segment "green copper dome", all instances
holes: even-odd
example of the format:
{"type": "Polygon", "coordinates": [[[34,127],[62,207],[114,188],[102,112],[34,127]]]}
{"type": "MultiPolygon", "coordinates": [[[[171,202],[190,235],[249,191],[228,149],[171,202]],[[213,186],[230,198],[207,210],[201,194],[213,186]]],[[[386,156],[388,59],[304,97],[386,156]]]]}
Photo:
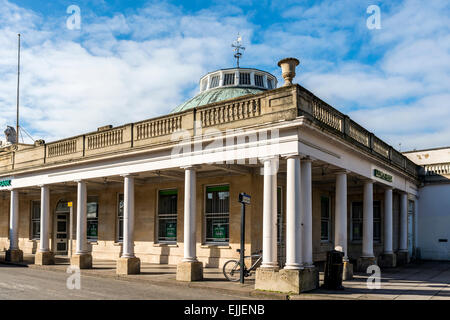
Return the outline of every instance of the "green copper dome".
{"type": "Polygon", "coordinates": [[[179,112],[214,103],[247,95],[256,94],[276,88],[277,82],[276,77],[269,73],[264,71],[252,68],[230,68],[226,69],[222,69],[211,72],[203,76],[200,80],[199,94],[172,110],[171,113],[179,112]]]}
{"type": "Polygon", "coordinates": [[[195,108],[201,106],[230,99],[236,98],[242,96],[253,94],[257,94],[265,91],[265,89],[254,88],[236,87],[220,87],[213,89],[202,92],[198,94],[194,97],[180,105],[171,111],[171,113],[179,112],[195,108]]]}

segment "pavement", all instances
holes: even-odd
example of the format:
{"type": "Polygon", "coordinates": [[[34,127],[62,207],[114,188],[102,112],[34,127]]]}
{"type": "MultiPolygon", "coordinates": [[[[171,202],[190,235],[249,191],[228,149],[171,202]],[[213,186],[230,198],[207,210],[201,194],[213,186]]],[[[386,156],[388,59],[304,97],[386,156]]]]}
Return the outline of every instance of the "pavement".
{"type": "MultiPolygon", "coordinates": [[[[176,266],[145,263],[141,263],[141,274],[135,275],[118,276],[115,272],[116,261],[108,260],[93,260],[93,269],[81,270],[82,288],[91,288],[83,293],[71,293],[75,299],[81,295],[83,298],[116,299],[258,299],[307,300],[405,300],[450,300],[450,261],[442,262],[429,261],[425,262],[416,262],[405,266],[381,271],[380,289],[370,289],[367,284],[368,274],[355,274],[354,279],[343,282],[344,290],[331,290],[319,289],[298,295],[292,295],[254,290],[254,276],[247,278],[244,285],[227,281],[219,268],[204,268],[204,281],[192,282],[180,282],[175,280],[176,266]],[[113,290],[117,285],[121,290],[113,290]],[[151,294],[157,292],[162,294],[151,294]]],[[[67,271],[69,260],[63,257],[56,257],[56,265],[48,266],[38,266],[33,264],[34,255],[25,255],[23,264],[4,264],[4,253],[0,253],[0,287],[3,293],[12,283],[22,284],[22,278],[27,280],[21,285],[47,289],[46,283],[48,283],[50,291],[61,290],[62,295],[68,295],[65,282],[69,275],[67,271]],[[44,279],[41,284],[39,279],[44,279]]],[[[32,290],[27,292],[18,290],[23,294],[12,295],[19,299],[64,299],[56,293],[47,297],[39,295],[33,297],[32,290]]],[[[323,273],[320,272],[320,284],[323,284],[323,273]]]]}

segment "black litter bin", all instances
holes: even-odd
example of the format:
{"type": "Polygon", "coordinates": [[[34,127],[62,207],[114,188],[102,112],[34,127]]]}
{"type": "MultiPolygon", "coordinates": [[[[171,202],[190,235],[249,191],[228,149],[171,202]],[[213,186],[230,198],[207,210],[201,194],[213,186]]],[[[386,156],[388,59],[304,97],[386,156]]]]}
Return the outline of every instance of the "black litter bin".
{"type": "Polygon", "coordinates": [[[338,290],[344,289],[342,285],[343,265],[343,259],[344,253],[336,250],[332,250],[327,253],[327,259],[325,267],[324,278],[324,283],[323,287],[327,289],[338,290]]]}

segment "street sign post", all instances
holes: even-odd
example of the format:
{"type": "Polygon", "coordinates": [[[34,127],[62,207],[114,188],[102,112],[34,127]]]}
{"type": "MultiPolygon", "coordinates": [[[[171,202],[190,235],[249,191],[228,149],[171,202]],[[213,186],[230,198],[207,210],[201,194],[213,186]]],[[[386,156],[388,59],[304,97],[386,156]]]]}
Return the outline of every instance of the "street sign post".
{"type": "Polygon", "coordinates": [[[240,283],[243,284],[244,282],[244,268],[245,258],[244,260],[245,254],[245,207],[246,205],[250,205],[251,201],[251,196],[244,193],[240,193],[239,196],[239,201],[241,204],[241,231],[240,252],[240,283]]]}

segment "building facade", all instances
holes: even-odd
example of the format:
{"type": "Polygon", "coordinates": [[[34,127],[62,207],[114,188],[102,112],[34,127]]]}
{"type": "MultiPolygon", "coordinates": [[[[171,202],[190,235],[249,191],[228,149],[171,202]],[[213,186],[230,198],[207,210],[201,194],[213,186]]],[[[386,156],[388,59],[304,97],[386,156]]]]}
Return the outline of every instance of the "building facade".
{"type": "Polygon", "coordinates": [[[371,263],[392,268],[417,256],[417,238],[418,213],[425,209],[419,205],[419,166],[349,118],[298,84],[292,84],[297,60],[290,58],[279,62],[286,82],[279,88],[274,75],[257,69],[239,68],[218,70],[201,78],[199,94],[167,115],[117,127],[105,126],[93,132],[49,143],[38,141],[33,145],[14,144],[0,148],[0,245],[9,260],[21,260],[23,253],[34,254],[36,264],[54,264],[54,255],[70,255],[72,264],[84,268],[92,268],[92,259],[117,259],[117,273],[139,273],[140,261],[177,265],[177,279],[181,281],[201,280],[203,268],[222,266],[228,259],[237,259],[240,240],[240,204],[237,196],[243,191],[251,196],[251,204],[247,208],[245,235],[246,253],[262,250],[263,260],[257,274],[256,288],[283,291],[306,291],[318,286],[317,266],[326,259],[326,252],[333,249],[344,252],[344,278],[350,278],[354,268],[364,271],[371,263]]]}

